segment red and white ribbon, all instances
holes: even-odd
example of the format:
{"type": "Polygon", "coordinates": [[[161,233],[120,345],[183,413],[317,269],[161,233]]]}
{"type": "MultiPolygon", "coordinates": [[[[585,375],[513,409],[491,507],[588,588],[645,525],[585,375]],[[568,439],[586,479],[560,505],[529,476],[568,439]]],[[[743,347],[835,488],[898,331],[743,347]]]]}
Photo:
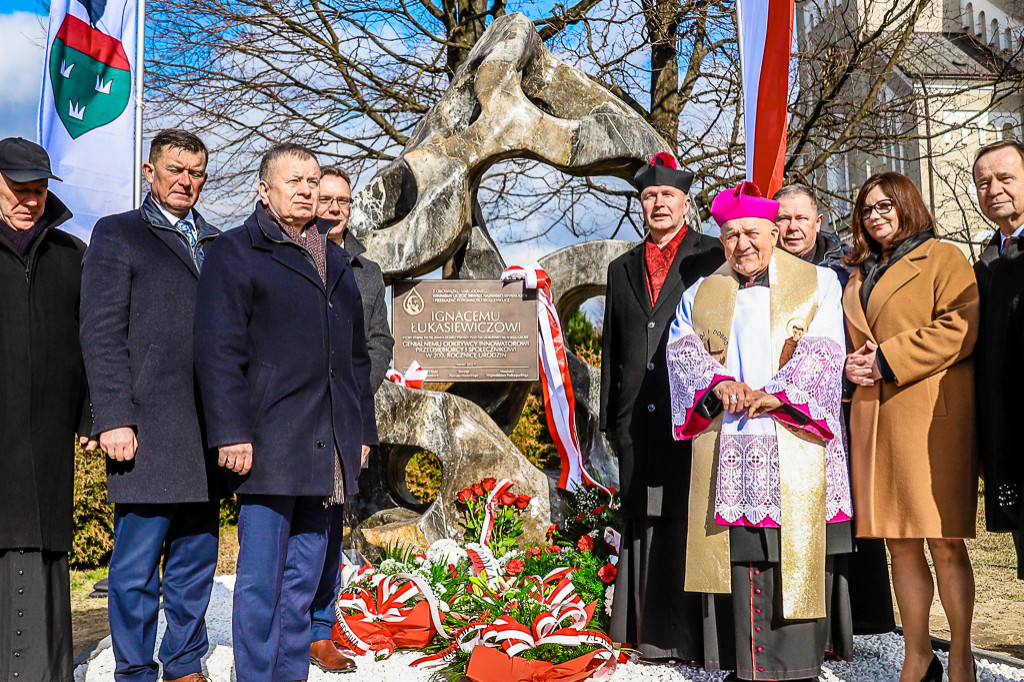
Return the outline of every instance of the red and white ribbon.
{"type": "Polygon", "coordinates": [[[432,624],[436,632],[446,640],[452,637],[443,626],[438,600],[431,587],[422,577],[411,574],[397,574],[393,575],[377,574],[365,567],[357,572],[350,567],[342,567],[342,583],[335,609],[343,646],[361,656],[372,650],[388,658],[394,649],[381,648],[360,638],[349,625],[349,619],[367,622],[401,623],[408,619],[411,606],[409,602],[420,596],[428,605],[432,624]]]}
{"type": "Polygon", "coordinates": [[[483,579],[489,588],[496,589],[502,585],[499,568],[497,561],[488,547],[484,545],[471,545],[465,549],[470,565],[470,570],[474,575],[483,579]]]}
{"type": "Polygon", "coordinates": [[[421,389],[429,372],[421,367],[418,362],[413,361],[407,371],[403,374],[393,369],[389,370],[386,376],[388,380],[411,389],[421,389]]]}
{"type": "Polygon", "coordinates": [[[603,541],[613,550],[613,554],[617,556],[619,554],[621,542],[621,534],[612,528],[610,527],[605,527],[603,534],[603,541]]]}
{"type": "Polygon", "coordinates": [[[536,290],[541,304],[538,308],[538,320],[541,337],[541,342],[539,351],[546,418],[549,429],[561,458],[562,466],[558,487],[564,490],[574,491],[583,483],[606,490],[592,478],[585,468],[576,432],[575,417],[575,401],[558,314],[551,292],[551,281],[544,270],[536,264],[527,267],[511,266],[504,270],[501,277],[502,281],[523,280],[527,289],[536,290]]]}
{"type": "Polygon", "coordinates": [[[483,520],[479,542],[482,545],[488,546],[493,530],[495,512],[500,502],[501,496],[511,488],[515,481],[511,479],[502,479],[489,494],[484,506],[485,515],[483,520]]]}

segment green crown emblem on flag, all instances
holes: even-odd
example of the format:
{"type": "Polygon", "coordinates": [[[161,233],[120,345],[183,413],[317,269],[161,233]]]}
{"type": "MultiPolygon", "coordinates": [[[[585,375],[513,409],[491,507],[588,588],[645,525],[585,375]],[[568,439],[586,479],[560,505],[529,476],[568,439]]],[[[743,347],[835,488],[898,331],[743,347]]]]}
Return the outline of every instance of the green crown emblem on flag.
{"type": "Polygon", "coordinates": [[[67,14],[50,50],[49,72],[54,101],[58,116],[73,139],[79,137],[89,131],[108,124],[118,118],[127,106],[131,91],[131,73],[130,64],[120,41],[90,26],[78,18],[67,14]]]}

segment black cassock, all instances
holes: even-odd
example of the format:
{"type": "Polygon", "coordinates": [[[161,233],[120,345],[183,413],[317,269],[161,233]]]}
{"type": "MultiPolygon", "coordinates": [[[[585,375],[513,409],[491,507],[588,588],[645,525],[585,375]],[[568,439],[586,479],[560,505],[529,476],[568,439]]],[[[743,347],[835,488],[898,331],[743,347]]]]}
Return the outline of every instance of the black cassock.
{"type": "MultiPolygon", "coordinates": [[[[733,584],[750,583],[749,589],[716,596],[683,591],[691,451],[690,442],[673,439],[666,355],[668,329],[683,291],[700,277],[711,273],[724,261],[718,240],[691,231],[684,237],[658,299],[652,307],[647,287],[643,242],[609,265],[603,339],[601,427],[606,430],[619,458],[624,520],[610,632],[615,641],[631,644],[647,659],[670,658],[709,668],[739,670],[742,677],[768,679],[767,671],[782,668],[775,680],[816,676],[825,650],[847,659],[852,653],[849,600],[845,579],[833,585],[831,569],[826,572],[829,618],[782,623],[778,573],[778,531],[774,529],[732,528],[733,584]]],[[[851,551],[850,523],[829,524],[827,540],[828,570],[838,554],[851,551]]]]}
{"type": "Polygon", "coordinates": [[[691,461],[691,443],[673,440],[666,352],[668,329],[683,291],[701,277],[710,274],[725,261],[719,241],[690,229],[682,240],[654,306],[648,289],[643,242],[609,264],[602,347],[601,429],[606,431],[618,458],[624,523],[611,627],[612,639],[634,645],[646,658],[668,658],[700,662],[704,659],[702,594],[683,592],[687,502],[691,461]]]}
{"type": "Polygon", "coordinates": [[[981,326],[975,352],[979,440],[985,479],[985,508],[988,530],[994,532],[1013,532],[1018,556],[1018,578],[1024,579],[1024,547],[1021,542],[1024,525],[1024,461],[1019,430],[1019,391],[1024,382],[1024,305],[1020,300],[1024,292],[1024,254],[1020,238],[1012,238],[1000,254],[1001,233],[997,232],[975,265],[981,304],[981,326]]]}

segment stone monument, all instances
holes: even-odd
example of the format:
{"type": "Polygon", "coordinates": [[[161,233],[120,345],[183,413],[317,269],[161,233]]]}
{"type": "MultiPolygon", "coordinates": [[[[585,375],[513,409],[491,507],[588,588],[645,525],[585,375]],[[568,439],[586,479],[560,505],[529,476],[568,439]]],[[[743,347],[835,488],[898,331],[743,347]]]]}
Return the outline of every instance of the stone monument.
{"type": "MultiPolygon", "coordinates": [[[[544,46],[533,24],[520,13],[496,18],[469,54],[444,96],[418,123],[401,155],[381,170],[356,194],[350,226],[367,247],[367,256],[380,263],[386,281],[420,276],[442,267],[446,279],[497,280],[506,264],[482,221],[476,199],[480,180],[490,165],[509,158],[534,158],[566,173],[580,176],[609,175],[628,179],[655,154],[670,148],[645,120],[585,74],[555,58],[544,46]]],[[[360,485],[365,492],[347,506],[356,546],[371,560],[381,547],[402,544],[421,552],[432,541],[460,533],[455,502],[457,491],[487,476],[515,478],[517,491],[533,497],[524,526],[524,541],[539,543],[559,506],[554,480],[529,462],[508,438],[519,419],[532,384],[504,382],[452,382],[443,390],[411,390],[386,381],[375,397],[381,445],[360,485]],[[430,450],[441,462],[442,480],[437,498],[424,508],[409,496],[403,477],[405,463],[416,449],[430,450]]],[[[633,245],[625,241],[602,240],[573,244],[539,260],[553,282],[553,294],[561,320],[566,320],[587,298],[604,293],[607,263],[633,245]]],[[[588,467],[609,484],[617,484],[617,465],[608,443],[597,429],[600,372],[570,354],[569,361],[576,400],[578,436],[588,467]]]]}

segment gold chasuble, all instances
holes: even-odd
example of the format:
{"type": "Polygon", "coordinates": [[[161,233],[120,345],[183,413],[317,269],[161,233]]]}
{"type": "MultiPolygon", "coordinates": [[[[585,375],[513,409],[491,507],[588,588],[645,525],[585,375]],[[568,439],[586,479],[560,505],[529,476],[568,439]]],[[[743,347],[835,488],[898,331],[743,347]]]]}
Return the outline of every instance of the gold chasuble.
{"type": "MultiPolygon", "coordinates": [[[[782,592],[783,614],[786,619],[813,619],[825,617],[826,446],[822,440],[809,432],[777,422],[775,428],[778,447],[782,592]]],[[[718,480],[723,415],[719,415],[693,441],[689,513],[690,525],[687,539],[685,590],[698,592],[725,593],[731,592],[729,525],[719,525],[716,518],[716,485],[718,480]]],[[[818,268],[776,248],[769,269],[770,295],[770,342],[774,368],[779,368],[793,355],[793,347],[809,329],[818,305],[818,268]]],[[[704,348],[722,366],[720,374],[727,375],[726,364],[739,284],[737,275],[727,263],[698,285],[692,309],[692,326],[704,348]]]]}

